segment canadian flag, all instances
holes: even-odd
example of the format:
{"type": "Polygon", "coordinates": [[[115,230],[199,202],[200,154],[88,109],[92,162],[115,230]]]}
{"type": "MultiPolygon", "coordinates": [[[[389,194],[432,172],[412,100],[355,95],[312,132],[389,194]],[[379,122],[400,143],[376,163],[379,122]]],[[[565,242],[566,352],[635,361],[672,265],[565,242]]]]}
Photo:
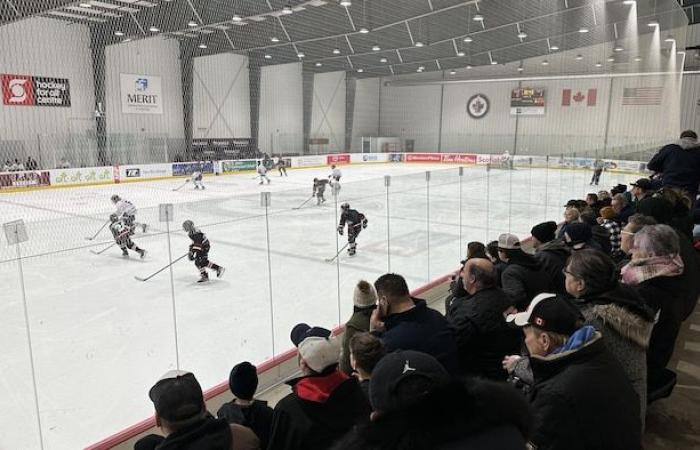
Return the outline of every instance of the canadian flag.
{"type": "Polygon", "coordinates": [[[597,94],[597,89],[589,89],[585,92],[581,90],[563,89],[562,94],[562,106],[576,106],[581,105],[592,106],[596,106],[597,94]]]}

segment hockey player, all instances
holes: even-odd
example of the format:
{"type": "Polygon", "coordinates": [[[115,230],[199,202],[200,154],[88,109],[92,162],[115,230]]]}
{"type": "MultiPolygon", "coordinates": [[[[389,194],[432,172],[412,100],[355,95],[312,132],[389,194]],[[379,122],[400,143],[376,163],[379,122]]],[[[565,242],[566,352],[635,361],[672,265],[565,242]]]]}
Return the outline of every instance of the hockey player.
{"type": "Polygon", "coordinates": [[[279,157],[278,156],[276,164],[281,178],[283,176],[288,176],[287,174],[286,167],[286,163],[283,158],[279,157]]]}
{"type": "Polygon", "coordinates": [[[349,204],[346,202],[341,205],[342,212],[338,228],[338,232],[342,237],[345,225],[347,222],[348,234],[348,256],[354,256],[356,252],[356,239],[362,229],[367,227],[368,220],[364,215],[356,210],[350,208],[349,204]]]}
{"type": "Polygon", "coordinates": [[[340,180],[342,176],[341,170],[337,168],[336,165],[331,165],[332,173],[327,177],[337,183],[339,183],[340,180]]]}
{"type": "Polygon", "coordinates": [[[189,248],[189,252],[188,256],[190,260],[195,262],[195,266],[198,268],[201,277],[199,283],[208,281],[209,277],[206,269],[209,268],[216,272],[217,278],[222,278],[225,268],[209,261],[208,256],[210,245],[209,241],[202,231],[196,228],[191,220],[185,220],[182,226],[184,231],[188,233],[189,238],[193,241],[189,248]]]}
{"type": "Polygon", "coordinates": [[[116,243],[121,248],[124,258],[129,256],[128,249],[137,252],[141,258],[144,258],[146,251],[134,244],[130,237],[132,233],[131,228],[122,221],[121,221],[116,213],[112,213],[110,216],[110,220],[111,224],[109,228],[112,233],[116,243]]]}
{"type": "Polygon", "coordinates": [[[192,173],[191,180],[194,186],[194,189],[200,189],[204,190],[206,188],[205,187],[203,183],[203,175],[201,171],[196,171],[192,173]]]}
{"type": "Polygon", "coordinates": [[[122,221],[126,226],[130,228],[130,234],[133,235],[135,231],[135,227],[139,225],[142,229],[142,232],[146,232],[147,226],[146,224],[138,223],[136,221],[135,215],[137,211],[135,206],[130,201],[123,199],[117,194],[111,196],[111,200],[116,206],[115,214],[117,215],[118,220],[122,221]]]}
{"type": "Polygon", "coordinates": [[[508,150],[505,150],[501,157],[501,167],[504,169],[512,169],[512,165],[511,156],[508,150]]]}
{"type": "Polygon", "coordinates": [[[313,191],[312,196],[315,196],[317,199],[317,205],[324,204],[326,200],[324,196],[326,185],[330,184],[329,180],[314,178],[313,183],[313,191]]]}
{"type": "Polygon", "coordinates": [[[259,161],[258,160],[257,167],[257,171],[258,175],[260,178],[260,183],[258,184],[262,185],[263,184],[263,180],[267,180],[267,183],[270,184],[270,180],[267,176],[267,169],[265,165],[259,161]]]}

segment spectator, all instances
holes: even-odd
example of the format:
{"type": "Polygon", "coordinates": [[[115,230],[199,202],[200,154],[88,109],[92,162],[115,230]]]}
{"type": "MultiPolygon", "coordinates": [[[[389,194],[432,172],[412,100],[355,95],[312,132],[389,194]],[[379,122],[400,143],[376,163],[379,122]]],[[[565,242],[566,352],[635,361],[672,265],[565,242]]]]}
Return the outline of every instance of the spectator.
{"type": "Polygon", "coordinates": [[[354,334],[349,344],[350,362],[359,382],[361,388],[369,403],[369,385],[372,373],[376,365],[385,354],[384,347],[380,339],[370,333],[364,332],[354,334]]]}
{"type": "Polygon", "coordinates": [[[10,161],[11,160],[6,160],[5,164],[3,166],[2,171],[5,172],[10,172],[12,169],[12,165],[10,161]]]}
{"type": "Polygon", "coordinates": [[[495,240],[488,243],[486,248],[487,250],[487,255],[496,268],[498,274],[497,283],[498,287],[502,287],[501,278],[502,280],[502,274],[505,269],[507,264],[500,259],[498,249],[498,241],[495,240]]]}
{"type": "Polygon", "coordinates": [[[656,220],[652,217],[642,215],[638,213],[630,216],[628,223],[621,231],[621,250],[624,256],[622,260],[618,263],[618,267],[622,267],[630,261],[629,256],[631,253],[634,241],[634,235],[642,228],[647,225],[656,225],[656,220]]]}
{"type": "Polygon", "coordinates": [[[570,224],[578,222],[580,214],[579,210],[571,206],[565,208],[564,215],[564,222],[561,223],[558,228],[555,235],[557,239],[563,239],[565,233],[567,229],[570,224]]]}
{"type": "Polygon", "coordinates": [[[71,168],[71,164],[66,160],[67,159],[61,158],[59,167],[57,168],[63,169],[67,169],[71,168]]]}
{"type": "Polygon", "coordinates": [[[340,346],[336,338],[330,336],[330,331],[319,327],[310,327],[305,324],[298,324],[292,331],[292,341],[298,347],[300,367],[303,375],[286,383],[292,387],[292,392],[279,401],[274,409],[269,449],[302,450],[319,450],[328,448],[354,426],[369,417],[369,406],[355,378],[350,377],[338,369],[340,346]]]}
{"type": "Polygon", "coordinates": [[[398,350],[415,350],[433,355],[451,373],[457,373],[459,366],[457,349],[452,330],[444,316],[438,312],[427,307],[426,300],[411,297],[405,280],[402,276],[390,273],[381,276],[374,282],[378,297],[378,308],[373,312],[370,327],[380,336],[387,352],[392,352],[398,350]]]}
{"type": "Polygon", "coordinates": [[[239,424],[249,428],[253,431],[260,441],[261,448],[267,448],[272,421],[273,410],[268,406],[266,401],[253,399],[258,386],[257,368],[249,362],[243,362],[234,366],[230,373],[229,380],[229,387],[235,399],[222,405],[217,412],[217,417],[225,419],[231,424],[239,424]]]}
{"type": "Polygon", "coordinates": [[[586,320],[586,324],[594,326],[603,336],[603,343],[608,350],[621,364],[628,379],[638,395],[641,424],[643,425],[645,414],[647,385],[646,354],[653,325],[654,314],[645,306],[641,297],[633,290],[618,283],[619,274],[612,260],[600,252],[589,250],[584,250],[575,253],[570,257],[565,270],[567,292],[576,299],[575,303],[580,309],[586,320]]]}
{"type": "Polygon", "coordinates": [[[455,329],[455,335],[462,373],[497,380],[505,380],[507,376],[501,365],[504,356],[518,351],[521,343],[520,334],[503,321],[504,314],[512,305],[512,298],[496,286],[497,273],[493,264],[487,259],[476,258],[467,261],[461,272],[461,277],[469,297],[456,300],[453,308],[447,318],[455,329]]]}
{"type": "Polygon", "coordinates": [[[602,206],[599,199],[598,200],[598,195],[595,193],[588,193],[586,197],[586,203],[588,206],[594,213],[597,217],[602,206]]]}
{"type": "Polygon", "coordinates": [[[612,198],[610,193],[608,191],[602,190],[598,192],[598,197],[601,207],[610,206],[611,206],[611,202],[612,198]]]}
{"type": "Polygon", "coordinates": [[[616,260],[620,259],[622,255],[620,250],[621,240],[621,230],[619,224],[613,220],[616,214],[612,207],[605,207],[600,210],[601,217],[598,220],[599,224],[606,230],[609,236],[609,244],[610,250],[609,255],[616,260]]]}
{"type": "Polygon", "coordinates": [[[659,191],[659,195],[670,203],[672,207],[672,214],[668,224],[679,233],[692,240],[693,236],[694,220],[691,213],[692,204],[688,198],[679,188],[667,187],[659,191]]]}
{"type": "Polygon", "coordinates": [[[474,241],[468,243],[467,248],[467,260],[474,258],[482,258],[486,259],[488,258],[486,254],[486,249],[483,243],[474,241]]]}
{"type": "Polygon", "coordinates": [[[386,356],[377,364],[371,382],[372,421],[354,429],[335,446],[333,450],[358,450],[403,449],[422,450],[445,449],[480,449],[519,450],[524,449],[530,429],[530,414],[526,401],[516,391],[505,385],[476,379],[464,382],[453,379],[434,357],[414,351],[400,351],[386,356]]]}
{"type": "Polygon", "coordinates": [[[564,299],[548,294],[543,294],[532,300],[528,310],[508,317],[508,320],[523,328],[534,380],[530,398],[534,414],[534,430],[531,442],[537,448],[555,450],[589,449],[630,450],[641,448],[641,431],[639,409],[639,402],[620,364],[605,348],[601,334],[591,326],[580,327],[581,315],[564,299]]]}
{"type": "Polygon", "coordinates": [[[535,251],[535,257],[540,263],[542,268],[549,276],[551,287],[556,293],[565,293],[564,277],[562,270],[565,266],[570,250],[562,240],[554,238],[557,225],[554,221],[539,223],[531,229],[532,240],[535,251]]]}
{"type": "Polygon", "coordinates": [[[679,330],[685,314],[686,306],[685,301],[689,287],[681,277],[685,268],[679,253],[679,238],[675,231],[667,225],[650,225],[644,227],[635,234],[632,250],[632,259],[622,270],[622,279],[625,284],[636,287],[646,303],[655,311],[659,313],[658,320],[653,329],[647,355],[649,393],[655,392],[665,384],[666,367],[672,355],[679,330]]]}
{"type": "Polygon", "coordinates": [[[348,375],[352,374],[353,370],[350,361],[349,342],[355,334],[369,331],[371,314],[376,309],[377,295],[374,287],[368,282],[364,280],[360,280],[354,288],[353,299],[353,313],[350,319],[346,322],[345,331],[343,334],[340,361],[340,369],[348,375]]]}
{"type": "Polygon", "coordinates": [[[620,225],[622,227],[627,224],[628,220],[631,215],[635,213],[635,207],[628,203],[627,198],[623,194],[619,193],[613,196],[612,200],[611,205],[616,215],[615,219],[620,225]]]}
{"type": "Polygon", "coordinates": [[[564,241],[569,248],[573,251],[577,251],[586,248],[592,248],[598,250],[600,249],[593,241],[593,237],[590,226],[585,223],[577,222],[568,227],[564,237],[564,241]]]}
{"type": "Polygon", "coordinates": [[[590,210],[580,214],[580,221],[590,227],[591,234],[590,247],[597,249],[609,255],[611,251],[610,235],[608,231],[598,223],[598,218],[593,211],[590,210]]]}
{"type": "Polygon", "coordinates": [[[231,450],[260,449],[260,442],[251,430],[239,424],[228,424],[225,419],[215,419],[207,412],[201,387],[192,373],[178,370],[171,370],[163,375],[160,380],[149,390],[149,397],[154,404],[156,425],[160,427],[165,437],[150,434],[136,442],[134,448],[140,450],[211,449],[231,450]]]}
{"type": "Polygon", "coordinates": [[[631,193],[632,195],[632,201],[635,205],[640,201],[653,195],[652,183],[649,178],[640,178],[635,182],[630,184],[632,187],[631,193]]]}
{"type": "MultiPolygon", "coordinates": [[[[459,274],[455,277],[453,277],[450,286],[450,291],[445,300],[445,312],[448,312],[454,300],[468,296],[468,294],[465,290],[463,284],[462,278],[459,274]]],[[[464,265],[469,259],[478,258],[489,259],[486,253],[486,247],[480,242],[473,241],[468,243],[467,248],[467,259],[462,261],[461,260],[462,268],[460,271],[464,269],[464,265]]]]}
{"type": "Polygon", "coordinates": [[[658,173],[662,173],[662,183],[664,187],[668,186],[682,188],[687,192],[690,199],[694,201],[698,192],[698,185],[700,182],[700,152],[697,134],[689,129],[681,133],[679,142],[669,144],[660,149],[651,159],[647,165],[648,169],[658,173]]]}
{"type": "Polygon", "coordinates": [[[547,291],[550,283],[547,274],[541,267],[540,263],[535,257],[524,252],[521,248],[520,240],[513,234],[500,234],[498,242],[499,258],[508,264],[502,274],[502,285],[505,292],[510,295],[516,308],[521,311],[525,310],[531,299],[539,293],[547,291]]]}

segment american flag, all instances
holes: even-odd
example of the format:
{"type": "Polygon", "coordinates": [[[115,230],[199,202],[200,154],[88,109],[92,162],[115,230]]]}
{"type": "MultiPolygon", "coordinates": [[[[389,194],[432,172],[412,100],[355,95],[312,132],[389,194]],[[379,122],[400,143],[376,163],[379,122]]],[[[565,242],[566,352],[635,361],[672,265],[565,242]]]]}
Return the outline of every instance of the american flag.
{"type": "Polygon", "coordinates": [[[660,105],[663,91],[663,87],[645,87],[643,88],[624,88],[622,103],[624,105],[660,105]]]}

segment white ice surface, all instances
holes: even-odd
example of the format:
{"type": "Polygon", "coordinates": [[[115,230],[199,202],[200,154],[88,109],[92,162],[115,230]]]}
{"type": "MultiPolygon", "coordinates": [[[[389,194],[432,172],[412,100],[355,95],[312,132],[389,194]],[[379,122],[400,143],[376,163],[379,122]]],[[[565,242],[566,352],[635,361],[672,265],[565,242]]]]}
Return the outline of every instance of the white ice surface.
{"type": "MultiPolygon", "coordinates": [[[[327,204],[317,207],[310,201],[303,209],[293,210],[311,195],[311,178],[328,175],[329,169],[290,170],[288,179],[270,171],[271,185],[259,186],[251,173],[205,178],[207,191],[195,191],[190,184],[174,193],[183,180],[174,180],[0,194],[0,223],[22,218],[27,223],[30,240],[21,246],[22,285],[16,247],[9,247],[3,236],[0,242],[0,340],[6,350],[0,364],[0,449],[34,449],[40,447],[23,305],[22,284],[25,289],[44,449],[75,449],[94,442],[153,414],[147,390],[162,373],[177,366],[194,372],[205,389],[225,380],[232,365],[243,360],[261,362],[291,347],[288,331],[299,321],[333,328],[351,315],[353,286],[361,277],[371,281],[388,270],[403,274],[413,289],[456,268],[468,241],[493,239],[506,230],[526,237],[532,225],[544,220],[560,220],[564,202],[593,190],[587,183],[591,172],[533,169],[486,171],[484,167],[466,167],[461,178],[455,165],[383,164],[342,168],[344,177],[337,203],[347,201],[369,217],[369,226],[358,238],[358,255],[351,259],[342,253],[338,264],[326,262],[345,241],[335,233],[336,213],[333,196],[326,190],[327,204]],[[213,245],[209,258],[227,268],[224,278],[197,285],[198,271],[186,259],[174,265],[172,290],[169,270],[144,283],[133,279],[161,268],[168,260],[168,242],[165,224],[158,222],[157,204],[175,203],[175,219],[170,240],[173,258],[186,253],[189,240],[180,230],[181,221],[191,219],[205,231],[213,245]],[[112,208],[109,197],[116,192],[139,207],[138,219],[152,226],[147,235],[137,234],[135,241],[149,252],[143,262],[133,255],[124,260],[115,246],[98,257],[88,251],[102,249],[111,242],[106,230],[93,242],[85,240],[103,224],[112,208]],[[268,216],[270,252],[268,256],[265,209],[260,204],[260,191],[273,192],[268,216]],[[387,195],[383,175],[391,175],[387,218],[387,195]],[[426,184],[425,170],[431,170],[430,184],[426,184]],[[176,347],[174,316],[177,323],[177,352],[176,347]]],[[[601,188],[632,181],[634,176],[605,174],[601,188]]]]}

